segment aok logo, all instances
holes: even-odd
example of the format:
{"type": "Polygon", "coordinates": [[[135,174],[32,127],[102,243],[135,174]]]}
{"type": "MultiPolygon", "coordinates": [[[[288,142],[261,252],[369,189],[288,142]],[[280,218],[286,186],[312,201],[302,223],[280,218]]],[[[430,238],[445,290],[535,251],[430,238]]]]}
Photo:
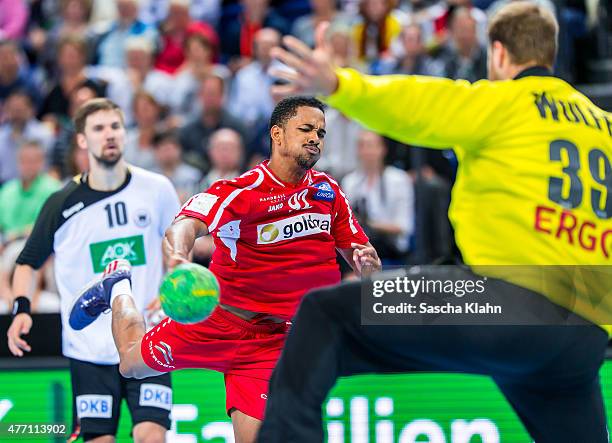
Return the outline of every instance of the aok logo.
{"type": "Polygon", "coordinates": [[[270,244],[286,240],[322,233],[330,233],[331,225],[331,216],[328,214],[307,213],[266,224],[257,226],[257,244],[270,244]]]}
{"type": "Polygon", "coordinates": [[[137,236],[120,238],[107,241],[90,244],[90,252],[95,273],[103,272],[107,264],[112,261],[118,259],[124,259],[129,260],[132,266],[137,266],[146,264],[146,259],[143,238],[142,234],[137,236]]]}

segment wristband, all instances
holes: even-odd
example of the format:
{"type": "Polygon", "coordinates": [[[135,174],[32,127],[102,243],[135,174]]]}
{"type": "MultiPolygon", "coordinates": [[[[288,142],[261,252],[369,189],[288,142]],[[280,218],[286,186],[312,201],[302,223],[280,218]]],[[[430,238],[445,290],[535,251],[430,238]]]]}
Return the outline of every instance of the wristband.
{"type": "Polygon", "coordinates": [[[23,296],[19,296],[14,300],[12,313],[14,317],[15,316],[21,313],[25,313],[30,314],[30,310],[31,304],[30,300],[27,297],[23,296]]]}

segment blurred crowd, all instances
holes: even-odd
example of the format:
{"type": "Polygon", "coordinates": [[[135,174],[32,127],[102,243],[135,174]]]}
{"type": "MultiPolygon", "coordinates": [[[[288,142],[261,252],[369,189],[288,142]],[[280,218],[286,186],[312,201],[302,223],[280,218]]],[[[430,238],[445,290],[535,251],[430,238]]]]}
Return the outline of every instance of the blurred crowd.
{"type": "MultiPolygon", "coordinates": [[[[9,280],[17,256],[45,199],[67,180],[88,169],[87,153],[76,146],[71,118],[78,107],[90,98],[105,96],[118,103],[125,112],[127,131],[126,158],[131,164],[167,175],[183,201],[221,178],[233,178],[269,155],[268,119],[275,103],[269,88],[280,80],[271,76],[268,69],[278,63],[270,57],[271,48],[280,44],[282,36],[290,33],[313,46],[315,26],[324,21],[331,22],[327,35],[337,65],[372,74],[420,74],[476,81],[486,77],[486,31],[488,17],[509,0],[113,0],[0,0],[0,312],[6,311],[12,298],[9,280]]],[[[331,108],[327,113],[326,149],[316,168],[330,173],[342,184],[355,211],[385,264],[426,263],[454,256],[451,228],[446,215],[456,163],[451,151],[406,150],[401,144],[366,130],[331,108]]],[[[612,54],[606,3],[595,0],[536,0],[554,11],[560,22],[560,48],[556,74],[571,82],[585,83],[602,80],[600,67],[612,54]]],[[[40,312],[56,311],[59,305],[54,294],[54,283],[48,272],[41,272],[33,307],[40,312]]],[[[197,259],[205,263],[211,252],[210,240],[203,240],[196,249],[197,259]]]]}

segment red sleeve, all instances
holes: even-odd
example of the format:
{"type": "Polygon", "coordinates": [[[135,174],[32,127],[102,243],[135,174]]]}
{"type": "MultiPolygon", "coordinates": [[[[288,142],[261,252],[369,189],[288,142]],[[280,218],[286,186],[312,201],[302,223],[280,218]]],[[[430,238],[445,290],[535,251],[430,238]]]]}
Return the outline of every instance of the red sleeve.
{"type": "Polygon", "coordinates": [[[210,188],[204,192],[198,193],[187,200],[177,216],[187,216],[196,218],[204,222],[207,226],[210,233],[214,232],[222,220],[232,216],[237,204],[236,198],[239,193],[239,188],[235,187],[235,182],[225,180],[221,180],[212,184],[210,188]]]}
{"type": "Polygon", "coordinates": [[[336,192],[335,207],[336,212],[332,227],[332,235],[335,240],[336,247],[341,249],[350,248],[352,243],[365,244],[369,240],[354,215],[346,196],[337,183],[332,181],[334,187],[336,192]]]}

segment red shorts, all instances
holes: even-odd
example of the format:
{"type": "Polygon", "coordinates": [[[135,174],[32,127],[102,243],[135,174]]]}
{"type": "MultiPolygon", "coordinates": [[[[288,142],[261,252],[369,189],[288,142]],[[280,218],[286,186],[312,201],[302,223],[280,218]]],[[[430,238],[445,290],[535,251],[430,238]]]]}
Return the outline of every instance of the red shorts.
{"type": "Polygon", "coordinates": [[[279,357],[288,331],[288,323],[259,322],[255,320],[245,320],[221,308],[217,307],[205,321],[188,326],[167,318],[145,335],[141,343],[141,352],[145,363],[152,369],[163,372],[187,368],[198,368],[211,369],[224,373],[226,389],[226,408],[228,413],[234,408],[259,420],[263,419],[267,395],[269,379],[279,357]]]}

